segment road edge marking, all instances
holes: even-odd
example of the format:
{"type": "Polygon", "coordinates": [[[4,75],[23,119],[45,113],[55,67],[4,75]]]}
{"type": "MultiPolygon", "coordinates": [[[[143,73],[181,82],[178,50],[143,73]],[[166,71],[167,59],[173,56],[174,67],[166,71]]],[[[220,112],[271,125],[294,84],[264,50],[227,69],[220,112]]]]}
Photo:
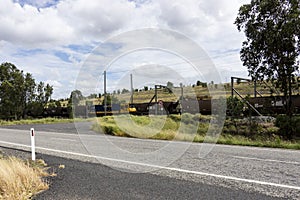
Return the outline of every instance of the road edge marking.
{"type": "MultiPolygon", "coordinates": [[[[148,164],[131,161],[122,160],[118,159],[104,157],[85,154],[72,152],[65,151],[40,147],[36,147],[36,149],[47,151],[60,153],[84,157],[93,158],[111,161],[118,162],[142,166],[152,167],[153,168],[167,170],[181,172],[185,173],[194,174],[205,176],[207,176],[224,179],[229,180],[251,183],[262,185],[272,186],[277,187],[289,189],[300,190],[300,186],[294,186],[275,183],[261,181],[249,179],[240,178],[231,176],[229,176],[214,174],[203,172],[189,170],[177,168],[161,166],[157,165],[148,164]]],[[[2,141],[0,141],[0,144],[13,145],[11,146],[30,148],[30,146],[28,145],[21,144],[2,141]]]]}

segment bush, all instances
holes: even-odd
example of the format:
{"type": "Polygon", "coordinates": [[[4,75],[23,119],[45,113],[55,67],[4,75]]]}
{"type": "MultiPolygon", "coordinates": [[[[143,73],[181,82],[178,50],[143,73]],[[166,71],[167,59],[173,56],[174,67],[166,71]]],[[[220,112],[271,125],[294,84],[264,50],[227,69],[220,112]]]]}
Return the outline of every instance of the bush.
{"type": "Polygon", "coordinates": [[[114,128],[111,126],[104,126],[103,129],[105,134],[112,135],[114,135],[114,128]]]}
{"type": "Polygon", "coordinates": [[[298,116],[291,117],[284,115],[278,115],[276,119],[275,124],[279,129],[279,130],[278,134],[286,139],[292,139],[300,136],[300,117],[298,116]]]}
{"type": "Polygon", "coordinates": [[[178,115],[173,114],[169,115],[169,118],[176,122],[180,122],[181,120],[181,115],[178,115]]]}
{"type": "Polygon", "coordinates": [[[194,122],[193,115],[189,113],[183,113],[181,116],[181,122],[185,124],[194,124],[195,120],[194,122]]]}

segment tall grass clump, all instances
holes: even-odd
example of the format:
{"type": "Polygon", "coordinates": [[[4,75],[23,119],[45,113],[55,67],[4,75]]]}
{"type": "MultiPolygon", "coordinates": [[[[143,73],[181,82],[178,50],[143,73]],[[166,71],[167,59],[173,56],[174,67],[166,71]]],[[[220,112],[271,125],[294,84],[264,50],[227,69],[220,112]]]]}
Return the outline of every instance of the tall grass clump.
{"type": "Polygon", "coordinates": [[[25,162],[19,159],[12,157],[6,158],[2,157],[0,160],[0,200],[23,199],[30,199],[31,197],[44,190],[47,190],[49,186],[44,180],[43,182],[43,178],[49,175],[46,170],[45,166],[40,165],[37,160],[35,163],[25,162]]]}
{"type": "MultiPolygon", "coordinates": [[[[191,115],[193,114],[185,113],[181,115],[157,116],[119,116],[98,118],[98,123],[94,124],[92,129],[96,131],[111,135],[130,137],[170,140],[176,140],[200,142],[209,142],[222,144],[239,145],[265,147],[271,147],[295,149],[300,149],[300,141],[296,138],[292,140],[286,140],[282,135],[278,134],[282,127],[276,127],[273,122],[262,122],[254,121],[254,123],[245,118],[234,119],[226,119],[221,135],[213,135],[214,133],[218,133],[220,128],[215,124],[210,124],[210,121],[215,119],[214,116],[206,116],[199,114],[191,115]],[[210,127],[210,134],[206,133],[210,127]]],[[[297,127],[298,124],[294,126],[297,127]]]]}

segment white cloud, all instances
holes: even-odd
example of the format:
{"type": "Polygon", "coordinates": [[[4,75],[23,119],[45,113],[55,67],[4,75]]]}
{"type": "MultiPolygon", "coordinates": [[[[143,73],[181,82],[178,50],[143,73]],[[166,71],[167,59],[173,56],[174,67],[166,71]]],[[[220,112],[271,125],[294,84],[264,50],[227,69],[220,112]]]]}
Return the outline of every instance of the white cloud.
{"type": "Polygon", "coordinates": [[[112,33],[121,29],[125,28],[128,23],[133,19],[133,15],[135,11],[134,3],[131,3],[126,1],[122,1],[114,0],[116,1],[106,0],[99,1],[89,0],[67,0],[58,4],[57,7],[59,16],[71,26],[74,28],[77,38],[87,40],[95,39],[96,40],[103,39],[112,33]]]}
{"type": "MultiPolygon", "coordinates": [[[[239,7],[251,0],[208,0],[172,0],[148,1],[104,0],[97,1],[91,0],[44,0],[38,1],[26,0],[22,7],[17,1],[7,0],[2,0],[0,10],[0,62],[12,62],[25,71],[31,72],[38,79],[43,81],[50,80],[56,85],[55,97],[66,97],[73,88],[80,66],[88,55],[87,51],[79,51],[86,46],[95,47],[95,42],[101,42],[114,35],[131,30],[152,27],[170,29],[185,34],[205,49],[212,58],[220,70],[232,70],[236,71],[243,70],[238,55],[238,50],[232,53],[232,49],[240,49],[244,34],[238,32],[233,23],[238,12],[239,7]],[[80,45],[79,49],[67,46],[71,44],[80,45]],[[41,51],[30,54],[34,49],[41,49],[41,51]],[[22,50],[30,53],[17,55],[22,50]],[[64,55],[68,61],[64,60],[64,55]]],[[[154,60],[153,64],[164,64],[163,58],[159,60],[154,60]]],[[[164,42],[165,37],[155,38],[157,43],[164,42]]],[[[176,40],[167,42],[172,46],[176,46],[176,40]]],[[[138,43],[140,38],[136,38],[133,42],[138,43]]],[[[148,37],[149,42],[155,39],[148,37]]],[[[143,62],[136,62],[137,66],[143,62]]]]}
{"type": "Polygon", "coordinates": [[[22,7],[18,3],[14,3],[9,0],[3,0],[0,9],[0,25],[1,29],[0,34],[0,40],[3,40],[11,42],[15,44],[26,45],[24,46],[30,47],[55,45],[70,41],[70,38],[73,38],[73,29],[60,18],[57,14],[57,10],[51,7],[38,10],[37,8],[26,4],[22,7]]]}

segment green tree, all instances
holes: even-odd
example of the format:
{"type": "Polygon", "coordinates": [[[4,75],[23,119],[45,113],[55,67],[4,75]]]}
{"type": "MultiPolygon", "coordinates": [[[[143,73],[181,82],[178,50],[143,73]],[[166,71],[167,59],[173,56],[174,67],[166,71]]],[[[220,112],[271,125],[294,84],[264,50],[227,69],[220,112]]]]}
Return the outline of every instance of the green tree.
{"type": "Polygon", "coordinates": [[[94,93],[95,94],[91,94],[86,98],[91,99],[97,98],[98,95],[94,93]]]}
{"type": "Polygon", "coordinates": [[[23,94],[24,102],[24,110],[23,117],[25,117],[28,112],[29,111],[32,104],[35,100],[35,96],[36,96],[35,92],[36,88],[36,84],[34,79],[30,73],[26,73],[25,78],[25,89],[23,94]]]}
{"type": "MultiPolygon", "coordinates": [[[[111,105],[112,103],[112,98],[110,94],[106,94],[106,105],[111,105]]],[[[105,105],[105,99],[104,97],[102,104],[105,105]]]]}
{"type": "Polygon", "coordinates": [[[168,89],[173,90],[174,84],[172,82],[168,81],[167,84],[167,88],[170,88],[168,89]]]}
{"type": "Polygon", "coordinates": [[[112,95],[111,98],[111,103],[114,104],[119,104],[120,102],[120,100],[114,95],[112,95]]]}
{"type": "Polygon", "coordinates": [[[58,99],[56,102],[55,100],[55,106],[60,108],[61,107],[62,107],[61,103],[58,99]]]}
{"type": "Polygon", "coordinates": [[[227,99],[227,107],[228,113],[230,117],[231,121],[233,124],[237,132],[238,135],[239,133],[239,123],[238,125],[239,120],[243,115],[243,113],[244,103],[236,97],[232,97],[232,96],[227,99]]]}
{"type": "Polygon", "coordinates": [[[300,42],[300,5],[299,0],[252,0],[251,3],[241,6],[235,22],[239,31],[244,31],[247,38],[242,44],[242,48],[240,53],[242,62],[248,69],[249,75],[255,80],[261,80],[265,79],[272,82],[274,84],[284,93],[285,100],[286,112],[289,116],[292,116],[292,101],[291,103],[292,88],[295,81],[295,76],[298,71],[299,64],[300,42]]]}
{"type": "Polygon", "coordinates": [[[84,96],[83,96],[81,91],[79,90],[75,90],[71,92],[70,97],[68,101],[68,106],[67,104],[68,110],[69,118],[73,118],[77,115],[76,112],[76,107],[79,105],[80,101],[84,99],[84,96]]]}
{"type": "Polygon", "coordinates": [[[16,66],[10,63],[4,63],[0,65],[0,111],[3,119],[4,118],[9,119],[13,118],[18,119],[22,116],[24,107],[24,97],[23,93],[24,89],[24,79],[23,72],[19,70],[16,66]]]}
{"type": "Polygon", "coordinates": [[[201,85],[203,88],[207,88],[207,83],[201,83],[201,85]]]}
{"type": "Polygon", "coordinates": [[[78,106],[80,102],[80,101],[84,99],[84,97],[81,92],[80,90],[74,90],[73,92],[72,90],[69,100],[69,104],[74,106],[78,106]]]}
{"type": "Polygon", "coordinates": [[[53,90],[52,85],[51,87],[48,83],[45,87],[43,82],[40,82],[37,86],[34,79],[31,74],[27,73],[24,75],[23,71],[19,70],[14,64],[10,63],[2,63],[0,66],[0,117],[7,119],[19,119],[26,116],[27,112],[35,113],[36,116],[42,114],[44,107],[49,100],[52,94],[53,90]]]}
{"type": "Polygon", "coordinates": [[[46,86],[44,88],[45,97],[44,100],[44,104],[47,104],[51,98],[51,96],[53,92],[53,87],[48,84],[46,84],[46,86]]]}
{"type": "Polygon", "coordinates": [[[124,88],[123,88],[121,92],[121,94],[129,93],[129,90],[124,88]]]}
{"type": "Polygon", "coordinates": [[[35,100],[31,103],[30,104],[30,110],[32,115],[37,116],[41,116],[44,110],[44,109],[49,101],[51,96],[53,92],[53,87],[48,84],[46,84],[46,87],[44,82],[39,82],[36,87],[36,89],[35,100]]]}

